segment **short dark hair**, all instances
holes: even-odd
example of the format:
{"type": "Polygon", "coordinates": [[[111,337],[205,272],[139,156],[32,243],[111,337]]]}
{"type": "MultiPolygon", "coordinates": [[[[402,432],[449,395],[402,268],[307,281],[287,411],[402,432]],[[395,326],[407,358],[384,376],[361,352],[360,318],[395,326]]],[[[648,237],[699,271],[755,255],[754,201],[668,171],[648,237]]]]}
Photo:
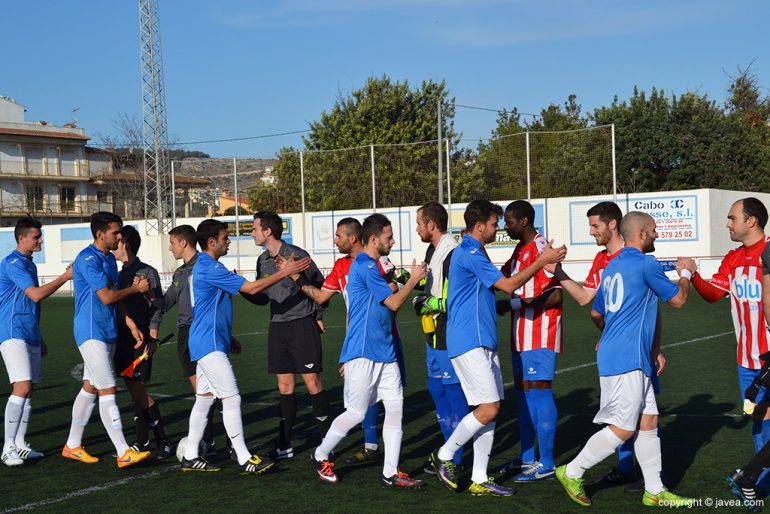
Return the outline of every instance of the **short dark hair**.
{"type": "Polygon", "coordinates": [[[351,217],[345,217],[338,222],[337,225],[338,228],[342,226],[347,227],[348,233],[355,235],[359,242],[363,242],[363,227],[359,220],[355,218],[351,217]]]}
{"type": "Polygon", "coordinates": [[[379,236],[387,226],[391,226],[390,220],[382,214],[376,213],[365,218],[362,228],[362,242],[364,245],[368,244],[369,239],[373,236],[379,236]]]}
{"type": "Polygon", "coordinates": [[[535,220],[535,211],[533,206],[527,200],[516,200],[507,205],[505,210],[505,214],[511,214],[517,221],[526,218],[531,226],[534,226],[535,220]]]}
{"type": "Polygon", "coordinates": [[[745,218],[751,217],[755,217],[759,226],[764,229],[768,221],[768,211],[761,201],[754,197],[748,197],[741,200],[743,207],[743,213],[745,218]]]}
{"type": "Polygon", "coordinates": [[[177,239],[186,241],[192,248],[195,248],[197,243],[196,234],[196,230],[190,225],[184,224],[186,225],[180,225],[174,228],[169,231],[169,236],[173,236],[177,239]]]}
{"type": "Polygon", "coordinates": [[[126,245],[127,243],[134,255],[138,254],[139,249],[141,245],[141,237],[139,233],[136,228],[131,225],[124,225],[121,230],[121,235],[123,240],[126,245]]]}
{"type": "Polygon", "coordinates": [[[196,231],[196,237],[201,250],[205,252],[208,247],[208,240],[211,238],[218,239],[220,231],[227,230],[228,224],[219,220],[211,219],[206,219],[199,224],[196,231]]]}
{"type": "Polygon", "coordinates": [[[21,217],[17,222],[15,226],[14,234],[16,242],[18,243],[21,237],[27,235],[30,229],[35,228],[42,229],[42,223],[38,220],[34,218],[30,217],[21,217]]]}
{"type": "Polygon", "coordinates": [[[93,237],[96,238],[97,232],[103,232],[107,231],[112,223],[116,223],[121,227],[123,226],[123,222],[120,216],[117,215],[110,212],[103,211],[91,214],[90,221],[90,229],[93,237]]]}
{"type": "Polygon", "coordinates": [[[472,200],[467,206],[464,215],[464,220],[466,224],[466,230],[471,231],[475,225],[479,222],[483,224],[487,222],[491,216],[496,215],[500,219],[503,215],[503,209],[498,205],[486,200],[479,200],[472,200]]]}
{"type": "Polygon", "coordinates": [[[253,215],[254,220],[259,219],[263,229],[271,229],[272,234],[275,239],[281,239],[283,228],[283,222],[279,215],[272,211],[259,211],[253,215]]]}
{"type": "Polygon", "coordinates": [[[590,208],[587,212],[587,217],[598,216],[601,221],[608,225],[610,221],[615,220],[619,229],[623,215],[621,209],[615,202],[607,201],[602,201],[590,208]]]}
{"type": "Polygon", "coordinates": [[[439,203],[434,201],[426,204],[419,208],[417,212],[421,212],[424,218],[429,221],[433,221],[440,232],[446,232],[448,221],[448,214],[444,206],[439,203]]]}

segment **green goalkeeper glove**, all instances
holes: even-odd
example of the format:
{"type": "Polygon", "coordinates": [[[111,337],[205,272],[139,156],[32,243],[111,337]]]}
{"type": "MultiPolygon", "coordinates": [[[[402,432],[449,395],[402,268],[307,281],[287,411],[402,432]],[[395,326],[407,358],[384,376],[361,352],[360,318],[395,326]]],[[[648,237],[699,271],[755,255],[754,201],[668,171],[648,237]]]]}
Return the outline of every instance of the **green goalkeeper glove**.
{"type": "Polygon", "coordinates": [[[405,285],[408,281],[410,279],[411,275],[409,271],[403,268],[396,268],[392,273],[392,282],[398,284],[405,285]]]}
{"type": "Polygon", "coordinates": [[[418,294],[413,300],[413,304],[416,314],[419,315],[434,313],[439,312],[446,313],[446,303],[444,299],[424,294],[418,294]]]}

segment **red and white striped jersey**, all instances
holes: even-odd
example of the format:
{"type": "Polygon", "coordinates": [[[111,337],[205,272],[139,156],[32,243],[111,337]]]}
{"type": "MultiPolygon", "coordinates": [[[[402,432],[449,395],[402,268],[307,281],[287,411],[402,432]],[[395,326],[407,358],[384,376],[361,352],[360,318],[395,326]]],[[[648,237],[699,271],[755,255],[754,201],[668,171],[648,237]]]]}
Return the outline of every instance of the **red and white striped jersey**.
{"type": "MultiPolygon", "coordinates": [[[[544,348],[552,350],[558,353],[562,352],[562,305],[557,307],[547,308],[525,306],[518,310],[512,311],[511,344],[511,350],[519,352],[544,348]]],[[[539,233],[530,244],[524,245],[520,242],[515,248],[512,256],[503,266],[501,270],[505,276],[509,277],[525,269],[535,262],[538,255],[547,244],[546,239],[539,233]]],[[[561,288],[558,280],[552,275],[544,270],[540,270],[533,277],[514,293],[514,296],[527,299],[535,298],[554,288],[561,288]]]]}
{"type": "MultiPolygon", "coordinates": [[[[342,294],[345,302],[348,306],[348,298],[346,289],[350,267],[352,266],[353,259],[348,255],[341,258],[336,261],[331,272],[325,279],[320,289],[322,289],[342,294]]],[[[381,274],[385,275],[389,272],[395,269],[395,265],[391,262],[387,256],[381,256],[378,263],[381,274]]]]}
{"type": "Polygon", "coordinates": [[[587,277],[584,282],[583,286],[588,289],[597,290],[601,284],[601,277],[605,268],[606,268],[610,261],[620,253],[621,249],[610,255],[607,249],[598,252],[595,257],[587,277]]]}
{"type": "Polygon", "coordinates": [[[770,240],[770,237],[766,237],[753,245],[748,247],[742,246],[729,252],[724,258],[716,274],[712,276],[711,284],[723,290],[731,296],[731,310],[737,342],[737,363],[741,366],[752,369],[760,369],[762,364],[759,355],[768,351],[768,338],[762,300],[762,271],[761,254],[770,240]]]}

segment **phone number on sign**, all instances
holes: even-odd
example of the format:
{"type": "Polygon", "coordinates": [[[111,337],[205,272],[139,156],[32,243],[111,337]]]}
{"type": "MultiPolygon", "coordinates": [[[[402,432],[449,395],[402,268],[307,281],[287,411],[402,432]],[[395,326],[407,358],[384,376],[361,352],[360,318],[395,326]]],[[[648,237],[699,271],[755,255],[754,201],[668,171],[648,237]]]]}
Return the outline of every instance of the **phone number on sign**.
{"type": "Polygon", "coordinates": [[[671,231],[665,230],[663,231],[658,231],[659,239],[670,239],[689,238],[693,238],[693,230],[685,230],[671,231]]]}

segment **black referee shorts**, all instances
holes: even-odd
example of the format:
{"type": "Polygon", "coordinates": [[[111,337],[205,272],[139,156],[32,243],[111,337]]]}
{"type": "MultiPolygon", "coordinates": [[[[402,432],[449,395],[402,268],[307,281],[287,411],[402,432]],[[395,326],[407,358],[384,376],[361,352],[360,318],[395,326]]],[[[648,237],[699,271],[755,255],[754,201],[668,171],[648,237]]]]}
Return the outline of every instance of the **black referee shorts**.
{"type": "Polygon", "coordinates": [[[113,364],[116,376],[121,377],[129,381],[141,381],[146,383],[150,381],[152,369],[152,356],[142,362],[135,368],[133,376],[125,376],[121,374],[127,368],[143,353],[146,343],[149,339],[149,334],[144,334],[145,339],[145,343],[137,349],[133,348],[137,341],[130,335],[119,334],[113,359],[113,364]]]}
{"type": "Polygon", "coordinates": [[[317,373],[322,371],[321,331],[313,317],[305,317],[299,319],[283,322],[270,322],[268,332],[268,373],[283,374],[290,373],[294,374],[317,373]]]}
{"type": "Polygon", "coordinates": [[[197,364],[190,360],[190,356],[188,343],[190,326],[178,326],[178,342],[177,346],[179,362],[185,377],[196,376],[197,364]]]}

